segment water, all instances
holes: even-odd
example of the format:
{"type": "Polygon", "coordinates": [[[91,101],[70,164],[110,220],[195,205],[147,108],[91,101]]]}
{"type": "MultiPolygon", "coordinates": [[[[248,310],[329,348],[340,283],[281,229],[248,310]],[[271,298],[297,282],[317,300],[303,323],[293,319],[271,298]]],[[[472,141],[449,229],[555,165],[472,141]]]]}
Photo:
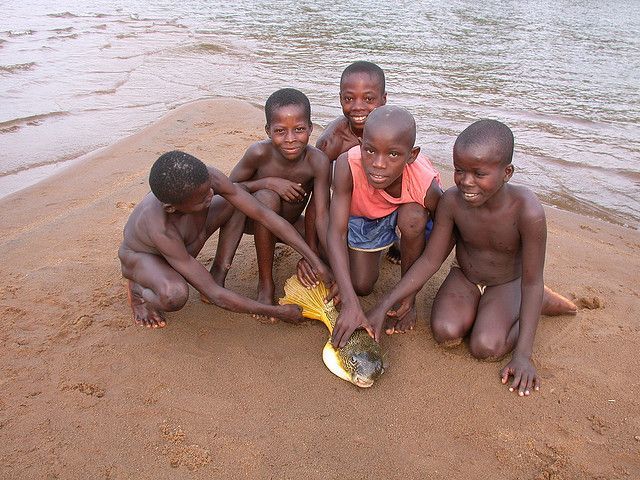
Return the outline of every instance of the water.
{"type": "Polygon", "coordinates": [[[498,118],[513,128],[516,137],[515,182],[532,187],[545,203],[639,229],[640,225],[640,0],[510,2],[469,0],[405,2],[348,1],[344,2],[164,0],[153,2],[129,0],[125,3],[83,0],[70,3],[57,0],[27,0],[20,2],[0,2],[4,14],[0,20],[0,152],[0,196],[7,195],[63,168],[83,153],[105,146],[146,126],[176,106],[202,98],[231,95],[261,106],[270,93],[287,85],[301,89],[311,98],[314,122],[325,125],[339,114],[338,83],[343,67],[356,60],[371,60],[385,69],[389,103],[406,106],[418,121],[418,143],[450,180],[451,149],[457,134],[477,118],[498,118]]]}

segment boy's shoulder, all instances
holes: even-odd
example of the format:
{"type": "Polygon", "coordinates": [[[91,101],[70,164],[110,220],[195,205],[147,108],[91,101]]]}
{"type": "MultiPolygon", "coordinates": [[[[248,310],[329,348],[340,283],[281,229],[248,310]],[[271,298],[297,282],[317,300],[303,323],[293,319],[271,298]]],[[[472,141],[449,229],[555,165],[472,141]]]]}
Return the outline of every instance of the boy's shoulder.
{"type": "Polygon", "coordinates": [[[508,184],[509,189],[509,193],[512,201],[516,203],[517,209],[521,218],[531,219],[543,217],[545,216],[544,209],[539,199],[534,191],[525,186],[508,184]]]}
{"type": "Polygon", "coordinates": [[[249,159],[256,158],[263,158],[272,156],[274,152],[274,148],[272,143],[270,139],[266,139],[255,142],[248,147],[245,153],[243,158],[249,159]]]}

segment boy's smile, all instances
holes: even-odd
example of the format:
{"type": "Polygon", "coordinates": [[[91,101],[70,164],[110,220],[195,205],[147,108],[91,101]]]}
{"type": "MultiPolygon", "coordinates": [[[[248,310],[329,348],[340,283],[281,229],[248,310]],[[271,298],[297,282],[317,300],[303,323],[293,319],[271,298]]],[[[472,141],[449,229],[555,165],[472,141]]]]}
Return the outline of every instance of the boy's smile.
{"type": "Polygon", "coordinates": [[[308,144],[310,135],[312,131],[312,127],[309,123],[303,107],[299,105],[287,105],[275,109],[272,115],[271,122],[265,128],[267,134],[271,140],[273,145],[286,160],[297,160],[304,152],[308,144]]]}
{"type": "Polygon", "coordinates": [[[353,73],[344,78],[340,87],[340,102],[342,107],[343,113],[347,119],[354,134],[361,133],[369,113],[378,107],[386,104],[386,92],[383,92],[379,80],[373,75],[363,72],[361,73],[353,73]]]}

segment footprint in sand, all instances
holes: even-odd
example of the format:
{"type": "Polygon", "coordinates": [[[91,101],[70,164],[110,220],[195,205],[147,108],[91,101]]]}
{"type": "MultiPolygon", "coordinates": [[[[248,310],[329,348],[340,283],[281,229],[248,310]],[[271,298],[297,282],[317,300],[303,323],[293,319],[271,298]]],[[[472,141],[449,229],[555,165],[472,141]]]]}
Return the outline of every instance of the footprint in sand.
{"type": "Polygon", "coordinates": [[[192,472],[211,463],[212,459],[209,451],[196,444],[187,444],[186,439],[186,435],[180,426],[171,427],[165,421],[161,428],[161,436],[165,443],[162,453],[168,457],[170,465],[175,468],[184,466],[192,472]]]}
{"type": "Polygon", "coordinates": [[[604,308],[604,304],[603,300],[596,296],[582,296],[574,299],[574,302],[579,309],[587,309],[591,310],[604,308]]]}
{"type": "Polygon", "coordinates": [[[119,201],[115,203],[116,208],[117,208],[125,210],[131,210],[136,206],[136,202],[129,202],[119,201]]]}

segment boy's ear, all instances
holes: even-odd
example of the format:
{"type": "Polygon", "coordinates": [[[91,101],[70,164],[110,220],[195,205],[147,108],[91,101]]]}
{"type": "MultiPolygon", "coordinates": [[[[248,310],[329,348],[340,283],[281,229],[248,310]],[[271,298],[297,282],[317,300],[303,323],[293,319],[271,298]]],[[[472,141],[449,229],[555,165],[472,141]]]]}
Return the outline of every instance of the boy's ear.
{"type": "Polygon", "coordinates": [[[269,124],[265,124],[265,131],[269,139],[270,138],[271,138],[270,132],[269,129],[270,125],[269,124]]]}
{"type": "Polygon", "coordinates": [[[505,183],[509,181],[512,176],[514,172],[514,167],[511,163],[505,167],[505,175],[503,180],[505,183]]]}
{"type": "Polygon", "coordinates": [[[413,162],[417,157],[420,151],[420,147],[418,146],[414,146],[411,151],[410,153],[409,160],[405,163],[409,164],[413,162]]]}
{"type": "Polygon", "coordinates": [[[381,105],[386,105],[387,97],[387,92],[385,91],[382,96],[382,100],[381,105]]]}
{"type": "Polygon", "coordinates": [[[163,203],[163,208],[166,213],[175,213],[176,209],[176,208],[174,205],[166,203],[163,203]]]}

